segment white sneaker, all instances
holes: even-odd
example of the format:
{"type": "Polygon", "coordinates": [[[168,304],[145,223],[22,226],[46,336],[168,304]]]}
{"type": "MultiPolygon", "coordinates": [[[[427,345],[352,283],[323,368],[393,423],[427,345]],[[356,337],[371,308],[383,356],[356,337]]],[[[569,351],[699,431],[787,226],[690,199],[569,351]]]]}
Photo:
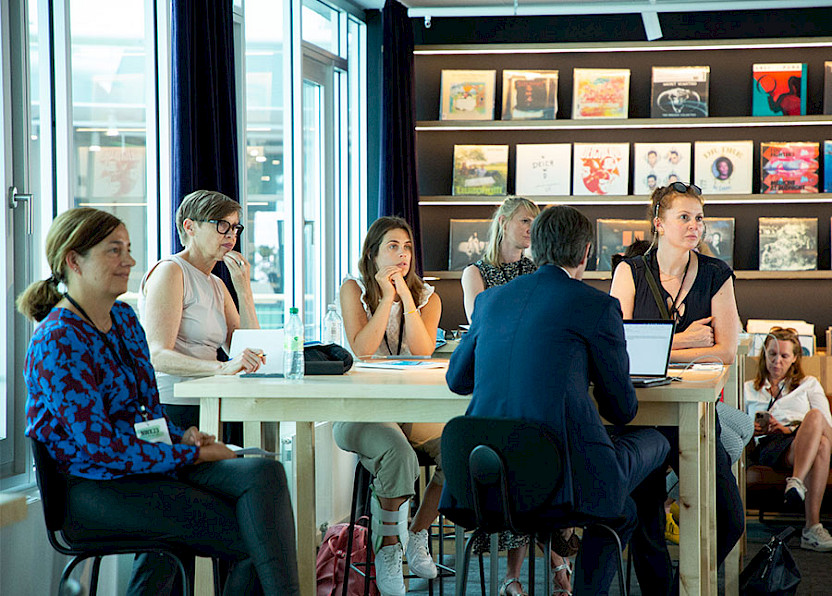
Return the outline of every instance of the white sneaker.
{"type": "Polygon", "coordinates": [[[404,583],[402,565],[402,553],[401,544],[396,544],[382,547],[375,555],[375,578],[376,584],[381,596],[404,596],[406,593],[406,588],[404,583]]]}
{"type": "Polygon", "coordinates": [[[832,551],[832,537],[827,530],[823,527],[821,523],[818,523],[809,528],[802,529],[801,548],[821,552],[827,552],[832,551]]]}
{"type": "Polygon", "coordinates": [[[429,539],[427,529],[424,529],[416,533],[408,531],[408,541],[406,549],[406,557],[409,571],[421,578],[426,579],[432,579],[437,577],[437,568],[428,550],[428,541],[429,539]]]}
{"type": "Polygon", "coordinates": [[[784,495],[784,502],[788,505],[794,508],[802,508],[805,498],[806,488],[803,482],[799,478],[793,477],[787,477],[786,482],[786,487],[784,495]]]}

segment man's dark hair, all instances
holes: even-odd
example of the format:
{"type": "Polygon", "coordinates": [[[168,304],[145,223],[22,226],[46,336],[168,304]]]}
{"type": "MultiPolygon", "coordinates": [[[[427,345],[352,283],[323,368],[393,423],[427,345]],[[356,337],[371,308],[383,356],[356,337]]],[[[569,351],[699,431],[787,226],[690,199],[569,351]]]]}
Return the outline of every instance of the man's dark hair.
{"type": "Polygon", "coordinates": [[[539,266],[550,264],[568,268],[577,267],[582,261],[586,244],[593,244],[594,240],[593,227],[587,217],[573,207],[562,205],[554,205],[542,211],[534,220],[531,231],[531,249],[535,263],[539,266]]]}

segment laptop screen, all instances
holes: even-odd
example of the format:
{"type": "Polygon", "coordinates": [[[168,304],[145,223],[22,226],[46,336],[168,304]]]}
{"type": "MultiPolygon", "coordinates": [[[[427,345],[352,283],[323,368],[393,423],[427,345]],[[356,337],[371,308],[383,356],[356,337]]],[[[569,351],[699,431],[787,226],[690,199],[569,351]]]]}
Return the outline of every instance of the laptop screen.
{"type": "Polygon", "coordinates": [[[657,320],[625,320],[624,325],[624,330],[630,365],[630,376],[651,376],[666,377],[675,325],[675,321],[657,320]]]}

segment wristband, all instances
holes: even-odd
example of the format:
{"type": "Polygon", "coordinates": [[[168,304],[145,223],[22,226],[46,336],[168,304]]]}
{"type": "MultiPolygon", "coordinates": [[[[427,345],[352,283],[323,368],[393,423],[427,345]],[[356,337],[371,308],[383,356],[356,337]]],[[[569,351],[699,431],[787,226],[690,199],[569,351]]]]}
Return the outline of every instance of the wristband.
{"type": "Polygon", "coordinates": [[[419,310],[415,308],[413,310],[405,312],[404,315],[408,315],[416,313],[419,310]]]}

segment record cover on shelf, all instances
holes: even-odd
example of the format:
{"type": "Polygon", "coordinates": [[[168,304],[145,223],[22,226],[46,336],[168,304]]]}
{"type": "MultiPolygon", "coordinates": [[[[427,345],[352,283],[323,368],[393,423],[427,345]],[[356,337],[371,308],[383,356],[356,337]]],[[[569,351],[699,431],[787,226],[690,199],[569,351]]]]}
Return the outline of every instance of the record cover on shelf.
{"type": "Polygon", "coordinates": [[[496,84],[496,70],[442,70],[441,76],[440,113],[440,120],[493,120],[494,116],[495,88],[496,84]]]}
{"type": "Polygon", "coordinates": [[[752,65],[752,116],[793,116],[806,114],[807,63],[767,63],[752,65]]]}
{"type": "MultiPolygon", "coordinates": [[[[832,140],[824,140],[824,179],[823,192],[828,193],[832,192],[832,140]]],[[[829,349],[832,349],[831,345],[829,349]]]]}
{"type": "Polygon", "coordinates": [[[819,143],[813,142],[761,142],[761,183],[760,192],[764,194],[795,193],[817,193],[819,180],[819,143]]]}
{"type": "Polygon", "coordinates": [[[699,250],[704,254],[721,259],[733,268],[734,239],[735,219],[730,218],[705,217],[705,232],[699,250]]]}
{"type": "Polygon", "coordinates": [[[701,188],[704,194],[750,194],[752,190],[752,169],[753,141],[697,141],[694,145],[694,183],[701,188]]]}
{"type": "Polygon", "coordinates": [[[611,257],[616,254],[623,255],[628,246],[637,240],[650,240],[650,223],[645,219],[634,220],[620,219],[597,219],[597,271],[611,271],[611,257]]]}
{"type": "Polygon", "coordinates": [[[503,98],[501,120],[537,119],[555,119],[557,111],[558,70],[531,71],[503,70],[503,98]]]}
{"type": "Polygon", "coordinates": [[[628,195],[629,156],[629,143],[612,143],[606,144],[584,143],[574,143],[574,158],[573,195],[579,196],[596,195],[628,195]]]}
{"type": "Polygon", "coordinates": [[[655,188],[665,186],[672,182],[679,181],[687,183],[691,181],[691,143],[679,142],[681,143],[634,143],[633,195],[650,195],[655,188]]]}
{"type": "Polygon", "coordinates": [[[818,218],[782,218],[760,217],[759,222],[759,271],[794,271],[817,270],[817,238],[818,218]]]}
{"type": "Polygon", "coordinates": [[[824,64],[824,87],[823,108],[823,112],[826,116],[832,114],[832,61],[826,61],[824,64]]]}
{"type": "Polygon", "coordinates": [[[630,69],[593,69],[575,68],[573,74],[574,83],[573,88],[573,104],[572,119],[599,118],[628,118],[630,69]]]}
{"type": "Polygon", "coordinates": [[[449,271],[461,270],[483,257],[487,245],[489,229],[491,223],[491,219],[450,219],[449,264],[449,271]]]}
{"type": "Polygon", "coordinates": [[[655,66],[652,69],[651,103],[651,118],[678,117],[708,117],[709,81],[710,66],[663,67],[655,66]]]}
{"type": "Polygon", "coordinates": [[[571,170],[571,144],[567,143],[560,144],[517,144],[516,149],[516,167],[515,194],[522,196],[565,196],[570,194],[571,170]]]}
{"type": "Polygon", "coordinates": [[[454,145],[453,183],[452,192],[453,196],[462,195],[505,195],[507,188],[508,156],[508,145],[454,145]]]}

